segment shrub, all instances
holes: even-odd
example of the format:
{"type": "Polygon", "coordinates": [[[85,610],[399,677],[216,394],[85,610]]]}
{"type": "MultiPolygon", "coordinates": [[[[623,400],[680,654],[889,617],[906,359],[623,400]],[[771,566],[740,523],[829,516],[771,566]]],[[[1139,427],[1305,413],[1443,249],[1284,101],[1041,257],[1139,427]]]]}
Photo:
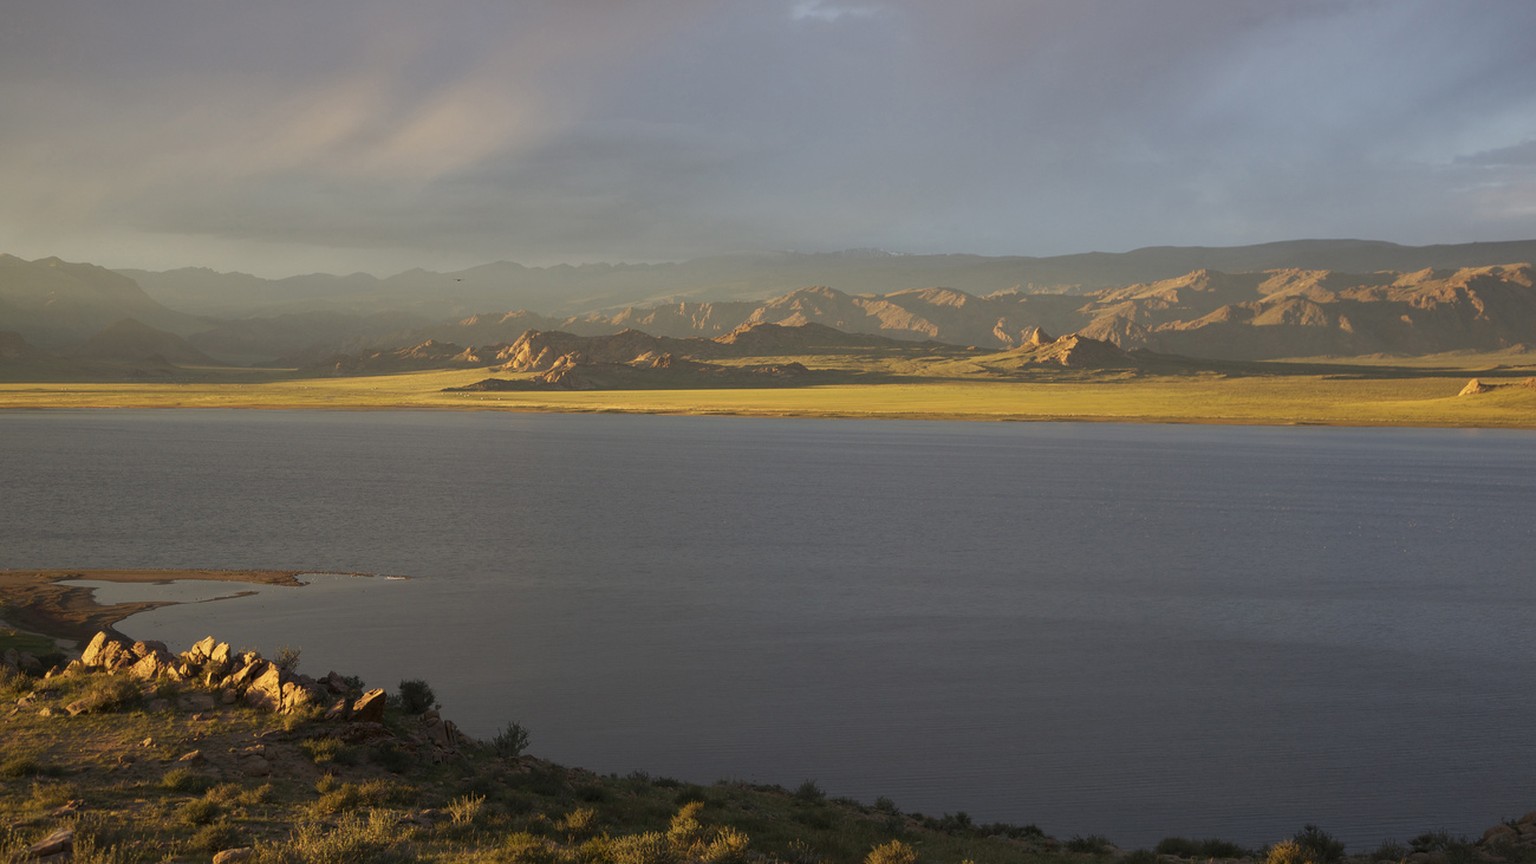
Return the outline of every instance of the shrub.
{"type": "Polygon", "coordinates": [[[702,845],[703,827],[696,816],[703,807],[703,801],[692,801],[682,806],[671,819],[666,836],[667,840],[676,851],[687,853],[702,845]]]}
{"type": "Polygon", "coordinates": [[[1118,864],[1156,864],[1159,854],[1145,849],[1139,849],[1125,855],[1118,864]]]}
{"type": "Polygon", "coordinates": [[[71,783],[58,781],[40,781],[34,780],[31,786],[31,793],[27,803],[30,807],[41,810],[51,810],[66,804],[77,796],[79,790],[71,783]]]}
{"type": "Polygon", "coordinates": [[[233,826],[225,822],[203,825],[188,839],[188,844],[192,849],[205,855],[211,856],[222,850],[245,845],[239,831],[233,826]]]}
{"type": "Polygon", "coordinates": [[[911,847],[899,840],[893,840],[875,847],[866,855],[865,864],[916,864],[918,856],[915,850],[911,847]]]}
{"type": "Polygon", "coordinates": [[[972,820],[966,812],[960,811],[954,814],[945,814],[933,825],[936,829],[951,834],[964,833],[972,828],[972,820]]]}
{"type": "Polygon", "coordinates": [[[814,780],[808,779],[800,784],[793,794],[796,800],[806,803],[821,803],[825,798],[825,793],[814,780]]]}
{"type": "Polygon", "coordinates": [[[259,850],[259,860],[298,864],[353,864],[360,861],[377,862],[393,862],[411,860],[392,846],[399,829],[388,813],[374,810],[364,817],[352,812],[342,816],[331,830],[321,823],[304,823],[297,827],[284,846],[259,850]]]}
{"type": "Polygon", "coordinates": [[[345,748],[345,744],[338,738],[328,736],[319,738],[311,738],[300,742],[300,747],[311,759],[314,764],[319,765],[336,761],[338,756],[345,748]]]}
{"type": "Polygon", "coordinates": [[[141,698],[141,694],[137,686],[131,681],[124,677],[108,675],[93,675],[82,694],[76,701],[84,713],[113,711],[136,704],[141,698]]]}
{"type": "Polygon", "coordinates": [[[1388,838],[1369,856],[1374,861],[1400,861],[1406,858],[1411,850],[1394,840],[1388,838]]]}
{"type": "Polygon", "coordinates": [[[881,796],[876,798],[874,804],[874,808],[878,811],[889,814],[897,814],[899,811],[894,801],[890,797],[881,796]]]}
{"type": "Polygon", "coordinates": [[[398,695],[400,707],[408,714],[418,715],[439,706],[434,693],[430,686],[425,680],[417,679],[401,680],[399,687],[398,695]]]}
{"type": "Polygon", "coordinates": [[[222,809],[218,803],[205,797],[187,801],[178,807],[177,816],[183,822],[189,825],[198,826],[211,824],[221,816],[222,809]]]}
{"type": "Polygon", "coordinates": [[[0,700],[11,701],[31,691],[33,685],[30,676],[0,664],[0,700]]]}
{"type": "Polygon", "coordinates": [[[32,757],[26,756],[13,756],[0,763],[0,777],[7,778],[17,778],[43,775],[50,773],[49,769],[32,757]]]}
{"type": "Polygon", "coordinates": [[[1293,837],[1293,841],[1297,844],[1306,860],[1320,864],[1330,864],[1341,860],[1344,856],[1345,844],[1313,824],[1308,824],[1293,837]]]}
{"type": "Polygon", "coordinates": [[[611,840],[607,845],[608,858],[615,864],[674,864],[678,860],[666,837],[658,832],[648,832],[640,834],[623,836],[611,840]]]}
{"type": "Polygon", "coordinates": [[[788,864],[822,864],[823,859],[820,853],[800,838],[795,838],[788,846],[785,853],[781,858],[788,864]]]}
{"type": "Polygon", "coordinates": [[[1468,844],[1468,840],[1464,837],[1456,837],[1443,830],[1422,833],[1411,840],[1410,844],[1414,852],[1447,852],[1468,844]]]}
{"type": "Polygon", "coordinates": [[[410,753],[397,745],[392,741],[383,741],[373,746],[370,751],[370,758],[376,763],[392,773],[402,774],[408,771],[414,764],[414,760],[410,753]]]}
{"type": "Polygon", "coordinates": [[[1299,844],[1291,840],[1285,840],[1271,846],[1266,857],[1266,864],[1317,864],[1308,860],[1299,844]]]}
{"type": "Polygon", "coordinates": [[[283,646],[279,648],[273,663],[285,672],[291,673],[296,671],[301,657],[301,649],[290,646],[283,646]]]}
{"type": "Polygon", "coordinates": [[[330,774],[316,784],[321,796],[312,806],[314,812],[320,815],[327,815],[357,810],[360,806],[375,807],[408,804],[415,796],[415,790],[397,782],[380,779],[366,781],[360,784],[344,783],[337,785],[330,774]]]}
{"type": "Polygon", "coordinates": [[[747,859],[747,854],[750,840],[746,834],[728,826],[720,829],[703,850],[699,857],[703,864],[743,864],[747,859]]]}
{"type": "Polygon", "coordinates": [[[1085,836],[1075,835],[1064,843],[1064,847],[1067,851],[1076,853],[1097,854],[1105,852],[1110,845],[1109,841],[1101,835],[1093,835],[1085,836]]]}
{"type": "Polygon", "coordinates": [[[1198,841],[1181,837],[1168,837],[1158,842],[1154,850],[1156,854],[1184,858],[1240,858],[1247,857],[1249,851],[1235,844],[1215,838],[1198,841]]]}
{"type": "Polygon", "coordinates": [[[162,776],[159,784],[162,789],[174,792],[193,794],[202,794],[212,786],[212,780],[186,767],[175,767],[166,771],[162,776]]]}
{"type": "Polygon", "coordinates": [[[484,795],[467,794],[454,799],[447,806],[453,826],[465,826],[471,824],[482,810],[486,800],[484,795]]]}
{"type": "Polygon", "coordinates": [[[567,813],[555,823],[555,828],[572,836],[578,836],[589,832],[597,825],[597,812],[591,808],[576,808],[567,813]]]}
{"type": "Polygon", "coordinates": [[[552,841],[525,831],[519,831],[508,835],[502,845],[503,854],[502,858],[512,864],[553,864],[558,860],[557,847],[552,841]]]}
{"type": "Polygon", "coordinates": [[[522,755],[529,743],[529,734],[526,728],[516,722],[510,722],[495,737],[492,743],[497,754],[504,758],[516,758],[522,755]]]}

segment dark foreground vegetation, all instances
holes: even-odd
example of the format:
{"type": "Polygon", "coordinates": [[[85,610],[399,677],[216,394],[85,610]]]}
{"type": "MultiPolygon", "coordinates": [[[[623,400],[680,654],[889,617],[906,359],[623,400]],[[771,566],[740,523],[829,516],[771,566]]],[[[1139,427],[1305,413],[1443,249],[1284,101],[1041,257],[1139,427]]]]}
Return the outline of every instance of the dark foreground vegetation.
{"type": "Polygon", "coordinates": [[[1276,864],[1399,861],[1427,864],[1536,861],[1536,812],[1494,827],[1476,842],[1435,832],[1353,856],[1327,833],[1311,825],[1263,850],[1218,841],[1168,837],[1151,849],[1122,851],[1100,836],[1054,839],[1035,826],[977,825],[962,812],[935,817],[903,812],[885,798],[871,804],[828,798],[812,780],[794,790],[729,782],[706,786],[638,773],[620,777],[559,766],[525,754],[530,732],[511,722],[491,741],[470,740],[440,716],[429,683],[403,680],[392,695],[334,673],[316,678],[299,673],[299,652],[285,649],[272,661],[208,639],[177,655],[160,645],[99,635],[75,661],[50,651],[50,642],[14,633],[0,636],[0,787],[0,862],[47,860],[86,862],[345,862],[448,861],[535,864],[940,864],[1024,862],[1161,862],[1245,859],[1276,864]]]}

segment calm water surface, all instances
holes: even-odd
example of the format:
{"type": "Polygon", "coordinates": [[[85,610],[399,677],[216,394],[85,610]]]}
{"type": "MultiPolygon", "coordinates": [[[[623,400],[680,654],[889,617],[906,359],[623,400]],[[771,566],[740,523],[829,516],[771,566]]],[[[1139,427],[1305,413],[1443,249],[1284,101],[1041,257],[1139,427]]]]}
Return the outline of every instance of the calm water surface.
{"type": "Polygon", "coordinates": [[[305,670],[357,672],[380,686],[422,676],[468,732],[487,738],[511,719],[530,727],[537,755],[602,771],[795,784],[810,778],[834,795],[893,798],[902,809],[1038,824],[1055,835],[1100,833],[1131,847],[1174,834],[1268,843],[1314,821],[1360,848],[1440,827],[1467,834],[1536,807],[1536,587],[1530,555],[1536,499],[1536,434],[1496,432],[1048,424],[993,424],[441,413],[183,412],[0,413],[0,567],[250,567],[409,574],[409,582],[323,576],[304,589],[267,589],[252,597],[173,607],[130,620],[126,631],[185,645],[209,632],[244,647],[301,646],[305,670]]]}

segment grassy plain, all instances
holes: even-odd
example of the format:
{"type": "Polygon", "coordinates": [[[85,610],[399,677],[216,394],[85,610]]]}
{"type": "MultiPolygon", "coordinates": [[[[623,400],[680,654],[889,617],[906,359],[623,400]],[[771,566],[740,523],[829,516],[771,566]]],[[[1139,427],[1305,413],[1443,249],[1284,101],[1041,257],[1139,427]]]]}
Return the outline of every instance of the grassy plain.
{"type": "Polygon", "coordinates": [[[299,377],[287,371],[193,370],[174,380],[85,382],[0,382],[0,409],[113,408],[424,409],[833,417],[1413,426],[1536,427],[1536,388],[1511,386],[1475,396],[1456,396],[1470,377],[1512,385],[1536,372],[1531,356],[1520,354],[1397,359],[1355,358],[1256,364],[1224,364],[1180,374],[1105,371],[995,370],[981,363],[945,358],[884,357],[850,361],[847,357],[753,358],[753,362],[793,359],[824,372],[823,383],[791,387],[579,391],[443,392],[488,377],[485,369],[445,370],[351,377],[299,377]]]}

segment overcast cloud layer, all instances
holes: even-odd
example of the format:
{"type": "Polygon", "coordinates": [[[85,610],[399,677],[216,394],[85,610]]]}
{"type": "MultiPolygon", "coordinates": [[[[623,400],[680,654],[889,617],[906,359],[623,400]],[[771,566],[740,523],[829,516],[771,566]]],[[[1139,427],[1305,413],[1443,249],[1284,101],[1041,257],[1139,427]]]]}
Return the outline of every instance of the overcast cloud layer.
{"type": "Polygon", "coordinates": [[[1536,238],[1536,4],[1519,0],[951,0],[659,0],[226,2],[23,0],[8,5],[0,40],[0,251],[159,269],[192,264],[278,275],[314,270],[391,272],[408,267],[453,268],[489,261],[669,260],[727,251],[875,246],[898,251],[1044,255],[1164,244],[1227,245],[1304,237],[1358,237],[1414,244],[1536,238]]]}

